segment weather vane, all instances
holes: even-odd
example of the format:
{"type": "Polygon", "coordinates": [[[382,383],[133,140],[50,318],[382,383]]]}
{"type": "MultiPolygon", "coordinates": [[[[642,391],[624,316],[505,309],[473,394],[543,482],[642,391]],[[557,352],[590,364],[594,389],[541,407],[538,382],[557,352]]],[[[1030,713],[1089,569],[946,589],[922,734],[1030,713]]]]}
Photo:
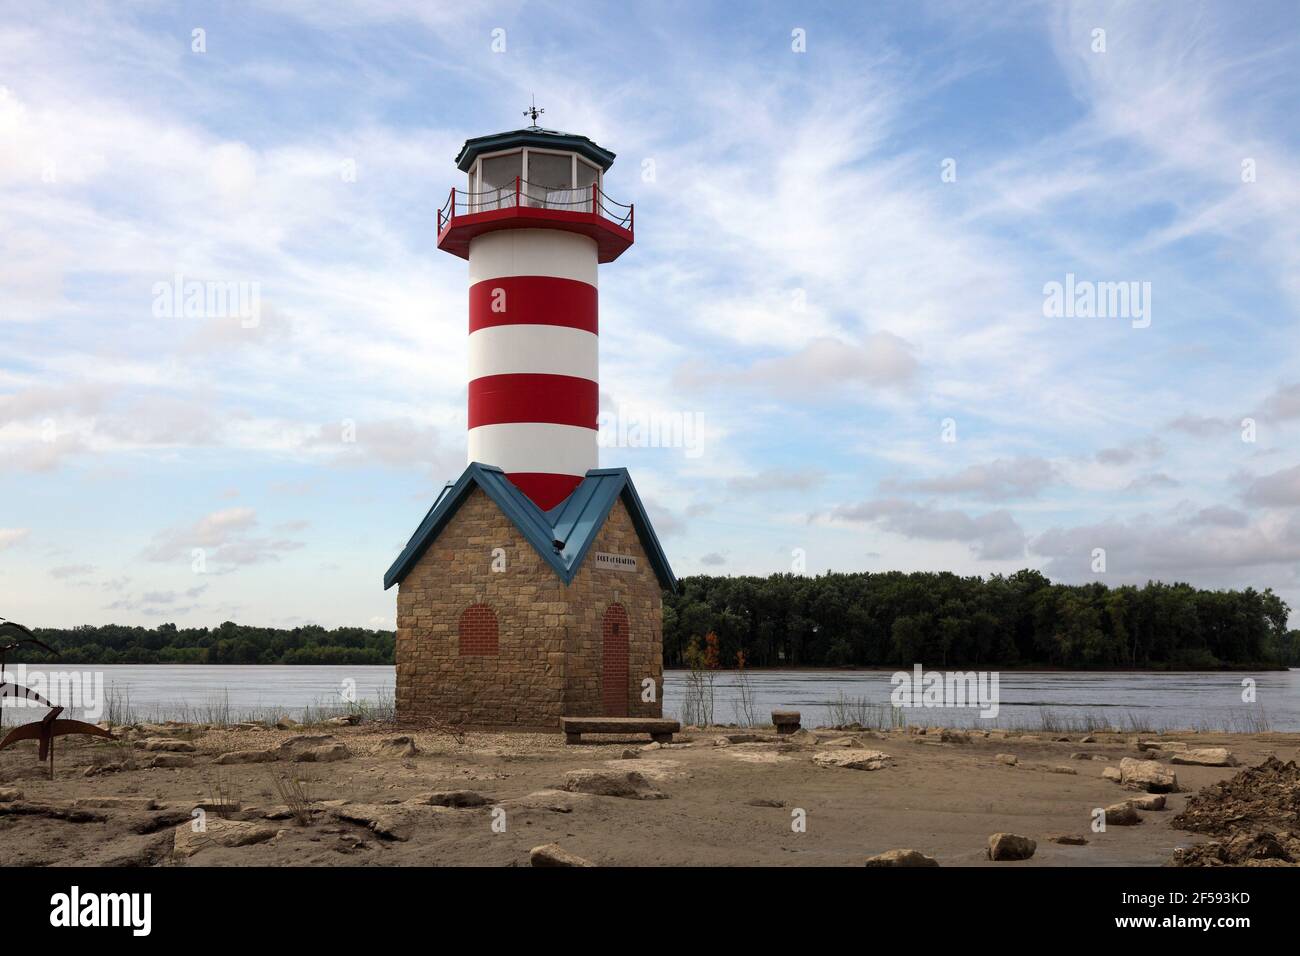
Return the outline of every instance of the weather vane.
{"type": "Polygon", "coordinates": [[[523,111],[523,115],[531,117],[534,126],[537,126],[538,117],[545,112],[544,108],[540,108],[536,107],[535,96],[531,98],[531,107],[523,111]]]}

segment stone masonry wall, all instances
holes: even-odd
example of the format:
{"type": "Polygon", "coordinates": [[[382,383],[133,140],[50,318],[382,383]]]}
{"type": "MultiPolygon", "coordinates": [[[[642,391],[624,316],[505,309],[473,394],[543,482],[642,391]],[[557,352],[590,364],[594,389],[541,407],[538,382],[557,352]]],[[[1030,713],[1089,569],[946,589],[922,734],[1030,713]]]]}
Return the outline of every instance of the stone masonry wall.
{"type": "Polygon", "coordinates": [[[621,499],[616,502],[568,590],[565,714],[569,716],[602,716],[602,620],[607,607],[614,601],[623,605],[629,616],[628,715],[662,717],[662,590],[634,528],[629,514],[621,499]],[[632,572],[595,567],[593,556],[596,551],[636,557],[636,570],[632,572]],[[655,683],[655,702],[642,702],[642,680],[650,677],[655,683]]]}
{"type": "Polygon", "coordinates": [[[662,611],[660,587],[622,501],[617,501],[571,585],[567,587],[481,489],[476,488],[399,586],[397,605],[397,711],[400,719],[434,716],[470,727],[511,727],[556,730],[559,716],[602,716],[602,619],[610,603],[622,603],[629,617],[628,715],[662,716],[662,611]],[[487,604],[497,613],[498,653],[494,656],[461,656],[456,633],[462,613],[473,604],[487,604]],[[635,556],[635,572],[593,567],[596,551],[635,556]],[[655,681],[655,702],[643,704],[641,683],[647,676],[655,681]],[[493,548],[506,550],[506,570],[491,571],[493,548]]]}
{"type": "Polygon", "coordinates": [[[567,611],[562,582],[483,491],[476,488],[399,586],[396,651],[397,682],[396,704],[399,718],[434,716],[472,726],[510,726],[554,729],[563,711],[564,617],[567,611]],[[494,656],[461,656],[456,631],[462,612],[477,602],[489,605],[498,617],[498,653],[494,656]],[[492,572],[493,548],[505,548],[505,571],[492,572]]]}

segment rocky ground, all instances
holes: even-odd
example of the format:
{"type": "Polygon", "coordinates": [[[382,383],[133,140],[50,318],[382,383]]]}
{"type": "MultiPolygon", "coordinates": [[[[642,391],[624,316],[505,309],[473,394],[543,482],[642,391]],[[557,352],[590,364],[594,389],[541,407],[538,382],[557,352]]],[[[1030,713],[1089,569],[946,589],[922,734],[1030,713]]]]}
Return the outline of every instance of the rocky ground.
{"type": "Polygon", "coordinates": [[[1272,866],[1300,864],[1300,768],[1295,761],[1284,763],[1273,756],[1263,762],[1241,771],[1229,779],[1205,788],[1188,800],[1184,809],[1170,822],[1179,829],[1213,835],[1216,839],[1201,845],[1176,851],[1174,863],[1180,866],[1212,866],[1229,865],[1272,866]]]}
{"type": "Polygon", "coordinates": [[[1119,733],[1061,737],[1008,732],[804,730],[793,737],[720,728],[689,731],[667,746],[615,739],[568,747],[560,734],[472,733],[456,736],[432,730],[370,725],[275,729],[154,725],[119,729],[120,741],[60,737],[53,782],[28,742],[0,753],[0,862],[10,865],[646,865],[982,865],[1216,865],[1265,861],[1270,866],[1300,860],[1296,765],[1300,734],[1182,734],[1148,738],[1119,733]]]}

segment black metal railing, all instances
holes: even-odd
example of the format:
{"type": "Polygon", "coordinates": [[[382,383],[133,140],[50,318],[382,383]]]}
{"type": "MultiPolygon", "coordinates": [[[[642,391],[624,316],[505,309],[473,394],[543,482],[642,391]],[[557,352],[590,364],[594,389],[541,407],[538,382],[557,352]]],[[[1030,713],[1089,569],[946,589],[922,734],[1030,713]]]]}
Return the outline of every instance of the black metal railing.
{"type": "Polygon", "coordinates": [[[497,210],[517,207],[547,209],[594,214],[630,231],[634,227],[633,205],[619,203],[611,199],[595,184],[585,187],[552,187],[530,182],[516,176],[513,183],[474,192],[453,188],[446,202],[438,213],[438,233],[442,232],[456,217],[497,210]]]}

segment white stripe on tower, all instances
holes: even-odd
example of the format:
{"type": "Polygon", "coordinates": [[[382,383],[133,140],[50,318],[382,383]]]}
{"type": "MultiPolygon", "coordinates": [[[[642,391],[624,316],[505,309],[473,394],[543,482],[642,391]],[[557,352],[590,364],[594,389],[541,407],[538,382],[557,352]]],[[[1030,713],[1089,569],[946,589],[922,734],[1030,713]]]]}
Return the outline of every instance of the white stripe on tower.
{"type": "Polygon", "coordinates": [[[469,377],[471,381],[484,376],[521,373],[562,375],[598,381],[598,336],[584,330],[552,325],[522,324],[492,326],[474,331],[469,337],[469,377]]]}
{"type": "Polygon", "coordinates": [[[598,262],[595,242],[588,237],[559,230],[517,229],[492,232],[474,238],[470,243],[469,280],[471,286],[480,281],[506,276],[536,275],[572,279],[597,287],[598,262]]]}
{"type": "Polygon", "coordinates": [[[518,423],[481,426],[469,432],[469,460],[496,465],[507,473],[544,474],[582,476],[592,466],[587,430],[545,423],[518,423]],[[494,461],[490,455],[499,456],[494,461]]]}

